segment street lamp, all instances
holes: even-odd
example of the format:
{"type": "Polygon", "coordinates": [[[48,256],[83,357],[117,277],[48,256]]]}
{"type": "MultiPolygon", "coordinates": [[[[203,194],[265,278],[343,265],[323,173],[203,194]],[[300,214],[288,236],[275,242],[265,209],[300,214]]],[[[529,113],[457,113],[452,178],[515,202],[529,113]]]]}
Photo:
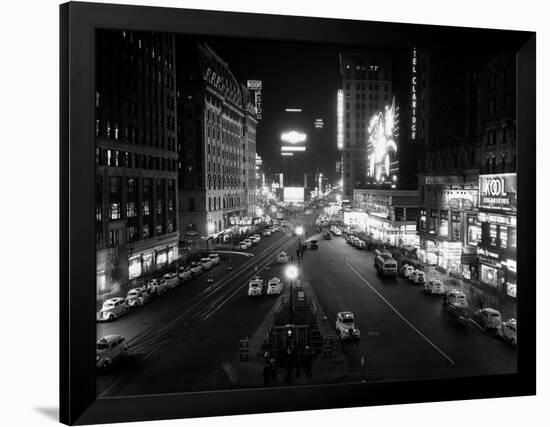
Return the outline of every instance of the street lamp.
{"type": "Polygon", "coordinates": [[[295,234],[300,237],[303,235],[304,231],[304,230],[302,226],[296,226],[295,229],[295,234]]]}
{"type": "Polygon", "coordinates": [[[291,265],[288,265],[285,271],[285,275],[288,280],[289,280],[290,288],[289,312],[290,314],[290,322],[292,325],[293,321],[293,284],[294,280],[298,277],[299,273],[299,270],[297,266],[293,264],[289,264],[291,265]]]}
{"type": "Polygon", "coordinates": [[[291,281],[295,280],[298,276],[299,274],[299,270],[297,266],[292,264],[288,266],[285,271],[285,276],[291,281]]]}

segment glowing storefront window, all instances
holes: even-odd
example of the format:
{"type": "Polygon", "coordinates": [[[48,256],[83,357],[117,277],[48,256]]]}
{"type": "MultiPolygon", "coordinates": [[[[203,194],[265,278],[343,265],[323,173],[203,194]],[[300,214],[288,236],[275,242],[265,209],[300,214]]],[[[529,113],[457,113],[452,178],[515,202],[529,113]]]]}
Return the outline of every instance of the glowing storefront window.
{"type": "Polygon", "coordinates": [[[167,257],[167,252],[165,251],[161,251],[156,254],[156,264],[158,265],[162,265],[166,263],[168,258],[167,257]]]}
{"type": "Polygon", "coordinates": [[[481,266],[481,281],[494,287],[498,287],[498,276],[497,271],[495,268],[487,266],[483,264],[481,266]]]}
{"type": "Polygon", "coordinates": [[[129,259],[129,279],[132,279],[140,276],[142,272],[141,261],[141,257],[134,257],[129,259]]]}
{"type": "Polygon", "coordinates": [[[502,248],[507,248],[508,244],[508,231],[507,227],[501,226],[500,227],[500,243],[502,248]]]}
{"type": "Polygon", "coordinates": [[[497,246],[497,232],[498,228],[497,225],[493,224],[490,224],[490,244],[493,246],[497,246]]]}
{"type": "Polygon", "coordinates": [[[441,221],[439,231],[439,235],[443,237],[447,237],[449,232],[449,229],[448,220],[444,219],[441,219],[441,221]]]}
{"type": "Polygon", "coordinates": [[[105,271],[103,270],[96,273],[96,284],[97,290],[103,291],[106,287],[106,284],[105,271]]]}
{"type": "Polygon", "coordinates": [[[517,284],[515,283],[508,283],[507,286],[507,295],[512,296],[510,297],[516,298],[517,296],[517,284]]]}
{"type": "Polygon", "coordinates": [[[152,267],[152,264],[153,256],[151,252],[146,252],[148,253],[143,254],[143,258],[142,271],[150,271],[152,267]]]}

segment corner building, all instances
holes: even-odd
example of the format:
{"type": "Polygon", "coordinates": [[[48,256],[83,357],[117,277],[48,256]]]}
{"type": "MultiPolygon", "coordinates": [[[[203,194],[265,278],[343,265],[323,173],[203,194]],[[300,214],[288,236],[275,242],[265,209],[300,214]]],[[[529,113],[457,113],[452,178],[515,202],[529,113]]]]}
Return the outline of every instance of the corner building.
{"type": "Polygon", "coordinates": [[[178,162],[180,239],[188,241],[193,241],[230,231],[231,223],[237,222],[239,218],[251,216],[255,208],[255,168],[257,120],[251,94],[234,76],[226,63],[209,46],[182,37],[177,39],[178,63],[177,88],[178,122],[178,162]]]}
{"type": "Polygon", "coordinates": [[[178,258],[177,177],[175,63],[175,40],[173,35],[125,31],[99,30],[97,34],[96,53],[97,60],[95,105],[96,111],[95,131],[96,151],[96,265],[97,292],[108,292],[145,273],[159,268],[178,258]]]}

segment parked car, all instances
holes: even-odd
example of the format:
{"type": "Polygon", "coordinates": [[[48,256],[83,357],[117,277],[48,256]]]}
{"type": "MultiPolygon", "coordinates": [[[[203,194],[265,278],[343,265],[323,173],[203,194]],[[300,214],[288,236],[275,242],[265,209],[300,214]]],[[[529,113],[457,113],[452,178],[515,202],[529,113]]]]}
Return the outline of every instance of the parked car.
{"type": "Polygon", "coordinates": [[[501,327],[497,330],[500,336],[507,341],[513,345],[517,345],[517,319],[510,319],[501,323],[501,327]]]}
{"type": "Polygon", "coordinates": [[[277,277],[273,277],[268,281],[267,288],[267,294],[270,295],[278,295],[282,293],[283,287],[283,282],[278,278],[277,277]]]}
{"type": "Polygon", "coordinates": [[[312,240],[310,241],[310,245],[309,249],[312,250],[317,250],[318,248],[317,240],[312,240]]]}
{"type": "Polygon", "coordinates": [[[468,304],[466,296],[464,292],[454,289],[447,294],[447,304],[459,307],[466,308],[468,307],[468,304]]]}
{"type": "Polygon", "coordinates": [[[427,293],[431,295],[443,295],[445,292],[444,284],[440,280],[436,279],[432,279],[425,282],[424,287],[424,291],[427,293]]]}
{"type": "Polygon", "coordinates": [[[419,285],[423,285],[425,281],[425,273],[421,270],[416,269],[413,273],[408,276],[409,280],[414,284],[419,285]]]}
{"type": "Polygon", "coordinates": [[[366,242],[361,239],[357,238],[355,241],[355,247],[360,250],[365,250],[366,248],[366,242]]]}
{"type": "Polygon", "coordinates": [[[203,271],[203,267],[201,263],[197,262],[192,262],[190,265],[190,270],[192,273],[194,278],[200,275],[203,271]]]}
{"type": "Polygon", "coordinates": [[[248,248],[250,248],[253,244],[251,240],[249,239],[245,239],[242,241],[248,245],[248,248]]]}
{"type": "Polygon", "coordinates": [[[261,238],[258,234],[254,234],[256,235],[252,235],[250,238],[251,242],[256,244],[260,242],[261,238]]]}
{"type": "Polygon", "coordinates": [[[163,279],[162,279],[160,280],[159,280],[156,292],[157,295],[162,295],[168,291],[169,287],[167,282],[163,279]]]}
{"type": "Polygon", "coordinates": [[[127,313],[129,307],[126,305],[125,298],[117,297],[106,300],[103,304],[101,309],[97,315],[97,321],[111,321],[127,313]]]}
{"type": "Polygon", "coordinates": [[[96,341],[96,367],[100,369],[106,370],[111,366],[114,361],[121,359],[127,356],[128,350],[124,336],[120,335],[107,335],[96,341]]]}
{"type": "Polygon", "coordinates": [[[270,230],[269,229],[265,229],[263,233],[264,236],[270,236],[272,234],[270,230]]]}
{"type": "Polygon", "coordinates": [[[348,311],[343,312],[338,312],[336,320],[336,331],[338,335],[341,340],[359,340],[360,336],[360,331],[355,326],[355,319],[353,313],[348,311]]]}
{"type": "Polygon", "coordinates": [[[287,253],[283,251],[284,252],[279,253],[278,257],[277,258],[277,263],[281,264],[286,263],[289,261],[289,257],[287,253]]]}
{"type": "Polygon", "coordinates": [[[178,277],[179,275],[180,280],[184,282],[192,278],[193,277],[193,273],[189,267],[180,267],[178,277]]]}
{"type": "Polygon", "coordinates": [[[414,267],[408,264],[403,264],[401,267],[399,273],[400,271],[401,276],[408,278],[411,273],[414,272],[414,267]]]}
{"type": "Polygon", "coordinates": [[[475,313],[478,318],[482,327],[486,329],[493,329],[497,330],[501,327],[502,321],[500,312],[492,308],[482,308],[475,313]]]}
{"type": "Polygon", "coordinates": [[[249,248],[248,244],[243,241],[242,241],[238,243],[237,247],[241,250],[245,250],[249,248]]]}
{"type": "Polygon", "coordinates": [[[164,280],[168,289],[171,289],[175,287],[179,284],[179,278],[177,274],[175,273],[165,273],[163,277],[164,280]]]}
{"type": "Polygon", "coordinates": [[[332,240],[332,234],[331,236],[330,232],[326,232],[324,235],[324,239],[327,240],[332,240]]]}
{"type": "Polygon", "coordinates": [[[204,271],[208,271],[209,270],[213,267],[214,263],[212,261],[209,257],[204,257],[200,259],[200,262],[204,271]]]}
{"type": "Polygon", "coordinates": [[[220,264],[221,260],[220,255],[216,253],[213,253],[209,255],[209,257],[213,264],[216,265],[220,264]]]}
{"type": "Polygon", "coordinates": [[[248,296],[258,296],[262,295],[265,291],[264,287],[264,283],[262,279],[258,276],[256,276],[252,279],[251,279],[249,283],[248,296]]]}
{"type": "Polygon", "coordinates": [[[149,299],[149,295],[147,291],[143,288],[139,287],[140,288],[134,288],[129,290],[125,299],[126,305],[130,308],[140,307],[144,305],[149,299]]]}

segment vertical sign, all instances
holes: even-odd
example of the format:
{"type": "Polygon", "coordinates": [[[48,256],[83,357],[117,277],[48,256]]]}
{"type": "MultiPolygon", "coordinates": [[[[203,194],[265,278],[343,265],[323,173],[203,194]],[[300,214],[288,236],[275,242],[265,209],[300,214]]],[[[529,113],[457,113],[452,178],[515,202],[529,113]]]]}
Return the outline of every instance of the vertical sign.
{"type": "Polygon", "coordinates": [[[254,92],[254,99],[256,115],[257,120],[260,120],[262,117],[262,96],[261,92],[262,88],[262,81],[258,80],[247,80],[247,87],[249,90],[254,92]]]}
{"type": "Polygon", "coordinates": [[[337,145],[338,149],[342,149],[344,145],[344,125],[343,121],[344,113],[344,94],[342,89],[339,89],[337,95],[337,145]]]}
{"type": "Polygon", "coordinates": [[[413,47],[412,53],[411,72],[411,139],[414,140],[416,139],[417,131],[417,48],[413,47]]]}

